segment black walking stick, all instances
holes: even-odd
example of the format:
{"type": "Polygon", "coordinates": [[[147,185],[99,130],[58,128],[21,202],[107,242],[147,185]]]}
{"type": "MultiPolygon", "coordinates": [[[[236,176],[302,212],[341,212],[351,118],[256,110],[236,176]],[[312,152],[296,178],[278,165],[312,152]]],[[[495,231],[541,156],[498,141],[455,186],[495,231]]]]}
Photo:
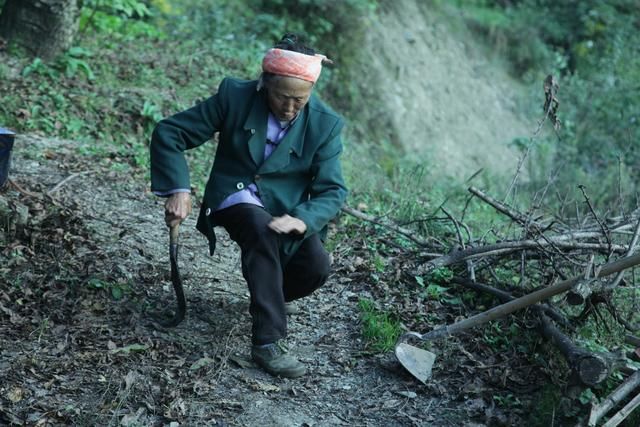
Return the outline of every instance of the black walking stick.
{"type": "Polygon", "coordinates": [[[157,319],[161,326],[166,327],[174,327],[181,323],[185,316],[186,310],[186,300],[178,266],[178,244],[179,224],[170,227],[170,240],[169,249],[171,272],[171,279],[177,301],[177,308],[171,320],[157,319]]]}

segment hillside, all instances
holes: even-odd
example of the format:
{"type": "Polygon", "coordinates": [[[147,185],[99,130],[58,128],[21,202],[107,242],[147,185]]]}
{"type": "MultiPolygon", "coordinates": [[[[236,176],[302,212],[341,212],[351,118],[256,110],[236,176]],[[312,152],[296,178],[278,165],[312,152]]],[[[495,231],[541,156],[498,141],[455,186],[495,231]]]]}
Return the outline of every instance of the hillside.
{"type": "Polygon", "coordinates": [[[369,63],[359,72],[370,96],[370,107],[364,114],[371,121],[383,121],[389,141],[409,152],[426,158],[434,173],[464,179],[482,167],[502,177],[516,168],[517,154],[509,145],[515,137],[528,137],[533,129],[533,120],[523,118],[521,106],[526,90],[508,74],[505,64],[495,57],[470,31],[466,30],[460,16],[445,16],[442,9],[418,0],[406,0],[399,2],[387,2],[381,8],[378,19],[368,33],[365,51],[369,52],[369,63]]]}

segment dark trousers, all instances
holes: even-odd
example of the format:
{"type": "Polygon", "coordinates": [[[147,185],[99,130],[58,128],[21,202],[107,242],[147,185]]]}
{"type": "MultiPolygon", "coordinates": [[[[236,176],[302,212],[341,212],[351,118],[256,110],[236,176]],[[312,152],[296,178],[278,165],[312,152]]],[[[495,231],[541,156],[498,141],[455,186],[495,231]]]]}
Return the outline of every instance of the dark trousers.
{"type": "Polygon", "coordinates": [[[328,255],[317,235],[313,235],[305,239],[299,249],[285,264],[280,250],[283,239],[290,239],[292,236],[282,236],[267,227],[273,217],[261,207],[249,204],[238,204],[215,213],[215,223],[225,228],[232,239],[239,244],[241,251],[242,271],[250,292],[250,313],[252,317],[252,343],[256,345],[272,343],[286,336],[287,321],[285,311],[285,303],[307,296],[324,284],[328,277],[330,268],[328,255]]]}

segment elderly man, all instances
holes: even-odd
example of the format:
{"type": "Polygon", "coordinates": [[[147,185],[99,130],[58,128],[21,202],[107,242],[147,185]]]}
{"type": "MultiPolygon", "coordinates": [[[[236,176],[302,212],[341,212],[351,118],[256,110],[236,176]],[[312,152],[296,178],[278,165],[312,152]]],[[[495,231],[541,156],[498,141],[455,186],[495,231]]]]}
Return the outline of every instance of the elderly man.
{"type": "Polygon", "coordinates": [[[205,191],[197,227],[209,240],[211,255],[215,248],[214,226],[223,226],[241,249],[242,271],[250,292],[250,312],[252,319],[252,357],[257,364],[272,375],[293,378],[306,374],[306,367],[289,353],[285,344],[287,322],[285,304],[310,294],[325,282],[329,273],[329,257],[321,243],[327,224],[338,212],[347,195],[340,166],[342,119],[311,93],[326,58],[300,43],[295,35],[287,34],[264,57],[262,64],[263,72],[258,80],[249,81],[227,78],[222,81],[217,94],[192,108],[159,122],[151,139],[151,170],[152,190],[158,195],[168,197],[165,206],[165,220],[169,226],[180,223],[191,211],[189,174],[183,151],[201,145],[219,131],[219,140],[213,167],[205,191]]]}

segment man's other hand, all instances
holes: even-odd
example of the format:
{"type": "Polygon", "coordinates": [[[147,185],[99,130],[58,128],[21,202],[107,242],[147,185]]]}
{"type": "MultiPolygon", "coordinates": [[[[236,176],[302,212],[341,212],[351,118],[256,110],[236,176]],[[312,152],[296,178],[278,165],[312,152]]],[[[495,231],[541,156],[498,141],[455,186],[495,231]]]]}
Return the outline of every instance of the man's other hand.
{"type": "Polygon", "coordinates": [[[297,218],[288,215],[284,215],[279,217],[274,217],[272,221],[268,225],[271,229],[280,234],[287,234],[291,233],[298,234],[304,234],[307,228],[305,223],[301,220],[297,218]]]}

